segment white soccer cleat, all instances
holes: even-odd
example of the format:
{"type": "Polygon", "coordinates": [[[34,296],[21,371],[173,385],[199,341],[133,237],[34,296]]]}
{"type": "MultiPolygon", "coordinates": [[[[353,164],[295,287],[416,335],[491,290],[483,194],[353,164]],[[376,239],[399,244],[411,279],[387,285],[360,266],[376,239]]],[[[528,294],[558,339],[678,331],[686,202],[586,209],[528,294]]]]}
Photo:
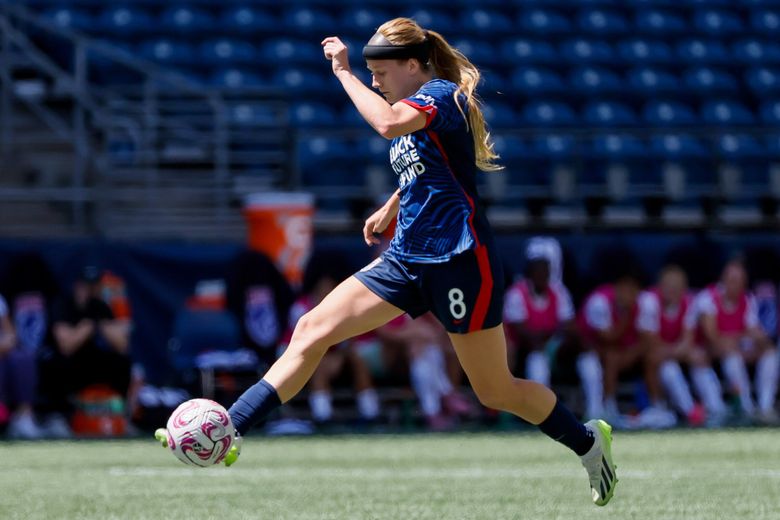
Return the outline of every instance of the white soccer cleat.
{"type": "Polygon", "coordinates": [[[611,434],[612,428],[606,421],[593,419],[584,426],[594,434],[594,445],[585,455],[581,457],[582,463],[588,473],[593,501],[598,506],[605,506],[612,498],[618,479],[616,473],[616,466],[613,462],[611,451],[611,434]]]}

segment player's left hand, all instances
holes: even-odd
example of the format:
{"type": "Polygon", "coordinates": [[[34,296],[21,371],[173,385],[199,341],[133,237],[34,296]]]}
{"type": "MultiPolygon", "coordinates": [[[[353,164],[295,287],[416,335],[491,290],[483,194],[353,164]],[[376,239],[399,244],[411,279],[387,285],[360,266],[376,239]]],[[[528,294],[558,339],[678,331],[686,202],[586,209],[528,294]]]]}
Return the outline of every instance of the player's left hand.
{"type": "Polygon", "coordinates": [[[321,43],[324,52],[325,58],[331,61],[334,74],[338,74],[340,71],[351,71],[348,60],[348,48],[339,38],[334,36],[325,38],[321,43]]]}

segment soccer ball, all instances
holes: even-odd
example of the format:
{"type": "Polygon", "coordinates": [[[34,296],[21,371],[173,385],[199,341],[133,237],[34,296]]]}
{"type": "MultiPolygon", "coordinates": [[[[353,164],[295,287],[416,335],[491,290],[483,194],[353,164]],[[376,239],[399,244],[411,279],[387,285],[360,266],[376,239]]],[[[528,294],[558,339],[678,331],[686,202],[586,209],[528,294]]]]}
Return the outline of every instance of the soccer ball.
{"type": "Polygon", "coordinates": [[[231,448],[235,434],[235,430],[227,410],[219,404],[211,400],[199,398],[190,400],[183,403],[172,413],[167,423],[168,446],[176,457],[186,464],[201,467],[207,467],[221,462],[231,448]]]}

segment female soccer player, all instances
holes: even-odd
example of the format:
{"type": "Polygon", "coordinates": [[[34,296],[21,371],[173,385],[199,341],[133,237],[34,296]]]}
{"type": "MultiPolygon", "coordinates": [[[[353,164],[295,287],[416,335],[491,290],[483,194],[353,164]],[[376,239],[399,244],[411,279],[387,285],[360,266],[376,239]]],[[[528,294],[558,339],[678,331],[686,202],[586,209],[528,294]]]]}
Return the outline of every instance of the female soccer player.
{"type": "Polygon", "coordinates": [[[486,406],[515,413],[579,454],[589,475],[594,503],[604,506],[612,497],[617,480],[611,454],[611,426],[597,419],[583,426],[556,398],[555,394],[541,384],[513,377],[507,363],[506,344],[501,323],[503,294],[501,266],[486,216],[477,198],[476,172],[500,170],[475,92],[481,73],[437,32],[424,30],[411,19],[397,18],[383,24],[362,51],[380,96],[362,83],[349,67],[347,47],[336,36],[323,39],[324,56],[331,61],[332,71],[364,119],[381,135],[390,140],[390,164],[398,176],[399,187],[386,204],[367,219],[362,233],[368,246],[380,242],[376,236],[397,216],[397,229],[388,251],[334,289],[322,302],[299,320],[288,348],[258,383],[246,391],[229,410],[239,435],[301,390],[330,346],[384,324],[405,312],[415,317],[430,310],[446,328],[457,355],[480,401],[486,406]]]}

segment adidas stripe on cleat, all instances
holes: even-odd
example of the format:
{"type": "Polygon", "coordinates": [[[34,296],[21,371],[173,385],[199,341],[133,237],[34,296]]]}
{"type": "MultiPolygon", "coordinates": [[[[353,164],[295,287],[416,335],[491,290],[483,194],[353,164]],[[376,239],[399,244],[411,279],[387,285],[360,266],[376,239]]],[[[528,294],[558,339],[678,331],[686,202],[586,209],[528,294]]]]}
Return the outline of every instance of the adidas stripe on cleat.
{"type": "Polygon", "coordinates": [[[582,463],[588,473],[593,501],[596,505],[603,506],[607,504],[613,496],[615,487],[618,481],[615,464],[612,459],[611,446],[612,439],[611,435],[612,427],[603,420],[591,420],[584,425],[594,434],[594,444],[588,453],[581,457],[582,463]]]}

